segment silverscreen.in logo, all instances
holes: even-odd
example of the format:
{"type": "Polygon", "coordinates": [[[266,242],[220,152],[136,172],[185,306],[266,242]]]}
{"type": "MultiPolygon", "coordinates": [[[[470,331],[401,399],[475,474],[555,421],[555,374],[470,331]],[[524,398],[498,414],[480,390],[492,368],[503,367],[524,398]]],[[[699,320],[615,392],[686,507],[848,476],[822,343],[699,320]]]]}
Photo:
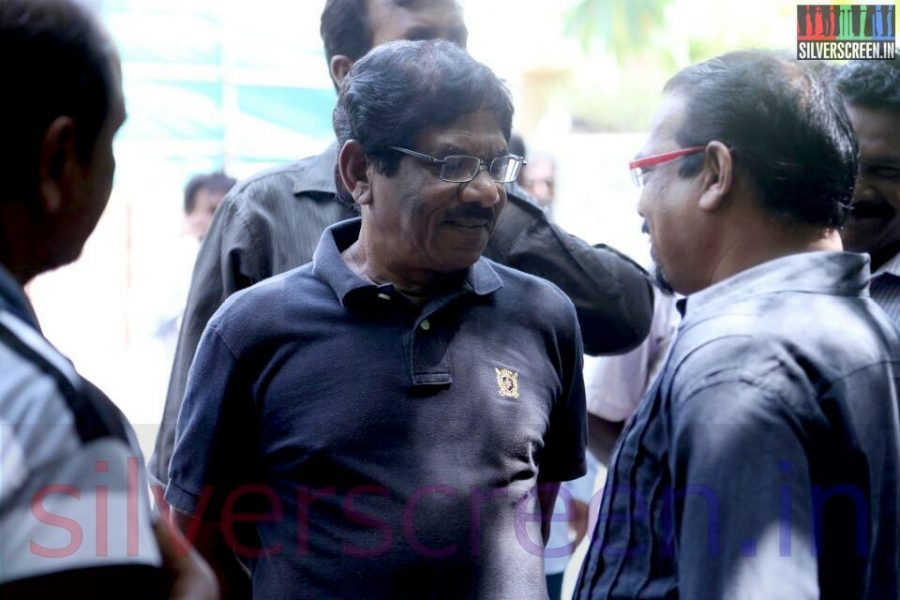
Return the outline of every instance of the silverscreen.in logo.
{"type": "Polygon", "coordinates": [[[797,5],[797,37],[798,43],[797,56],[799,60],[894,60],[896,53],[896,17],[894,4],[870,5],[797,5]]]}

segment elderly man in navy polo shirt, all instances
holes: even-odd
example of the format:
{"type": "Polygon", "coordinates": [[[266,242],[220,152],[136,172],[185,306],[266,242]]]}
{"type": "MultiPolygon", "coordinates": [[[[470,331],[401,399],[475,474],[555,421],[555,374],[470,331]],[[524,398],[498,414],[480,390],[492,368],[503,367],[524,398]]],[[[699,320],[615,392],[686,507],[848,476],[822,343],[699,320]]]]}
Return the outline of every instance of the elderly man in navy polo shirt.
{"type": "Polygon", "coordinates": [[[584,474],[585,412],[579,327],[571,301],[551,283],[494,263],[481,256],[506,201],[505,182],[514,181],[523,160],[507,150],[513,109],[508,91],[491,71],[448,42],[395,42],[379,47],[355,64],[342,87],[333,122],[341,148],[337,169],[347,202],[360,209],[361,217],[326,229],[311,263],[232,296],[209,323],[193,365],[179,422],[167,496],[179,522],[215,566],[226,589],[239,596],[249,584],[243,566],[250,569],[255,598],[547,598],[542,567],[542,540],[559,483],[584,474]]]}

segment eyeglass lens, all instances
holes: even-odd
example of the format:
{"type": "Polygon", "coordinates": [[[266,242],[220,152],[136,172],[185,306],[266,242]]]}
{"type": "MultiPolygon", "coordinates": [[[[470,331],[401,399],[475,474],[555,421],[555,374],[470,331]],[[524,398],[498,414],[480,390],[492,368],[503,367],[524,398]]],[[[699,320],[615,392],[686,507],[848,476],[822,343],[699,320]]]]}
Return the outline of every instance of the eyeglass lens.
{"type": "Polygon", "coordinates": [[[631,168],[630,172],[633,183],[639,188],[643,187],[643,169],[639,167],[631,168]]]}
{"type": "MultiPolygon", "coordinates": [[[[482,163],[477,157],[462,155],[452,155],[444,158],[444,162],[441,174],[441,179],[451,182],[467,182],[472,180],[477,174],[482,163]]],[[[498,183],[506,183],[514,181],[517,177],[521,162],[517,157],[509,156],[504,156],[493,159],[487,169],[491,179],[498,183]]]]}

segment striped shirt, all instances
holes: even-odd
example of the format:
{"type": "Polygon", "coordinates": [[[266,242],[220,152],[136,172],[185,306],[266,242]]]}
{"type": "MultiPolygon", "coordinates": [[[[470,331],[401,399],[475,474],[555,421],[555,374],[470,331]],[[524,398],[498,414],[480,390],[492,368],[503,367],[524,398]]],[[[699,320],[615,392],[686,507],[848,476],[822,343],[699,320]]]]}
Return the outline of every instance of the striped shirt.
{"type": "Polygon", "coordinates": [[[161,583],[161,558],[152,529],[151,511],[142,457],[127,422],[107,398],[74,370],[73,366],[42,337],[23,291],[0,265],[0,597],[19,597],[32,590],[53,590],[51,574],[67,573],[68,581],[91,582],[77,591],[78,596],[96,598],[125,592],[109,588],[124,572],[136,590],[127,592],[130,597],[153,597],[149,588],[161,583]],[[91,576],[92,568],[129,567],[91,576]],[[87,572],[87,576],[71,579],[71,575],[87,572]]]}
{"type": "Polygon", "coordinates": [[[900,328],[900,252],[873,273],[870,283],[870,295],[888,315],[895,324],[900,328]]]}

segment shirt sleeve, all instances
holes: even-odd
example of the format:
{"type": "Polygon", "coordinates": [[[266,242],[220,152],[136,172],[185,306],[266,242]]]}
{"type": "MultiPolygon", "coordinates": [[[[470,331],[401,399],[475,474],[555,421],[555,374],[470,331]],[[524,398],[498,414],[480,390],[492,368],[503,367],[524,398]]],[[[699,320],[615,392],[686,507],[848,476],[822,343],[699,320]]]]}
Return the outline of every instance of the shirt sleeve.
{"type": "Polygon", "coordinates": [[[223,337],[216,324],[212,323],[205,332],[188,379],[186,394],[177,425],[174,450],[169,468],[168,481],[165,497],[170,506],[185,514],[206,520],[212,520],[218,517],[222,505],[231,493],[243,484],[249,483],[255,462],[257,443],[256,428],[252,425],[257,422],[250,386],[241,372],[241,364],[223,337]]]}
{"type": "Polygon", "coordinates": [[[587,439],[587,430],[584,387],[582,368],[582,350],[581,337],[575,315],[571,314],[570,325],[557,332],[558,349],[561,360],[561,392],[551,409],[549,426],[544,438],[544,447],[541,455],[538,478],[542,482],[560,482],[576,479],[586,473],[585,459],[587,439]]]}
{"type": "Polygon", "coordinates": [[[272,275],[272,260],[255,230],[265,222],[245,213],[247,203],[238,190],[227,196],[216,212],[208,234],[201,247],[196,260],[167,391],[163,415],[149,467],[151,477],[164,486],[167,480],[167,472],[174,446],[176,425],[191,365],[205,327],[213,315],[230,295],[272,275]]]}
{"type": "Polygon", "coordinates": [[[798,416],[786,406],[797,406],[799,389],[774,392],[749,376],[731,375],[709,382],[677,407],[670,467],[673,473],[675,526],[679,589],[681,597],[735,599],[766,598],[819,598],[817,562],[812,531],[813,515],[813,489],[798,416]]]}
{"type": "Polygon", "coordinates": [[[97,586],[97,574],[109,572],[111,579],[127,572],[135,584],[154,590],[162,586],[161,558],[152,527],[153,520],[142,457],[134,442],[133,431],[123,422],[127,439],[100,432],[102,424],[78,422],[53,379],[35,370],[23,368],[4,373],[4,393],[0,393],[0,532],[0,597],[24,597],[38,590],[51,590],[67,581],[85,579],[79,593],[92,597],[107,597],[97,586]],[[98,430],[87,433],[85,426],[96,425],[98,430]]]}
{"type": "Polygon", "coordinates": [[[653,293],[649,276],[639,265],[606,245],[592,246],[549,222],[543,212],[524,198],[524,192],[514,186],[485,253],[487,257],[506,265],[549,280],[563,290],[574,303],[581,328],[585,352],[592,355],[619,353],[635,347],[648,335],[653,312],[653,293]]]}

